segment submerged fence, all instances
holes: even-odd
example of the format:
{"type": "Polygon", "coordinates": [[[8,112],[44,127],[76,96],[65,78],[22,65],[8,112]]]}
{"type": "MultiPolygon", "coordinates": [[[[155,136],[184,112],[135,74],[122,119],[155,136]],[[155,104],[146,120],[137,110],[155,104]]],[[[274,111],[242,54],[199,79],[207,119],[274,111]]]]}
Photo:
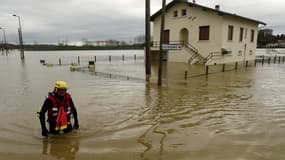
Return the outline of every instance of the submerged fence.
{"type": "MultiPolygon", "coordinates": [[[[45,60],[41,60],[41,63],[48,66],[50,65],[63,66],[71,65],[72,66],[86,66],[90,61],[99,66],[103,65],[108,66],[107,70],[102,69],[98,71],[96,66],[96,70],[90,72],[90,69],[87,67],[78,67],[82,69],[76,71],[87,72],[93,75],[109,78],[124,80],[145,81],[143,68],[144,56],[143,54],[120,54],[122,55],[86,56],[59,57],[57,63],[55,59],[53,59],[54,64],[50,63],[46,63],[45,60]],[[133,70],[127,70],[133,67],[140,67],[140,71],[134,77],[133,70]],[[143,78],[137,78],[141,76],[143,78]]],[[[262,66],[266,64],[278,64],[285,63],[285,54],[281,54],[280,52],[273,52],[279,54],[269,54],[257,55],[255,60],[248,61],[242,62],[235,62],[223,64],[219,64],[207,66],[203,65],[200,68],[186,64],[182,67],[177,68],[177,64],[174,66],[167,67],[169,69],[178,68],[174,70],[176,70],[175,77],[179,77],[185,80],[196,77],[205,76],[211,74],[237,70],[243,68],[251,67],[260,65],[262,66]]],[[[155,77],[156,76],[155,69],[153,71],[155,77]]],[[[169,72],[168,70],[164,72],[169,72]]],[[[171,75],[167,73],[166,75],[171,75]]]]}
{"type": "Polygon", "coordinates": [[[131,62],[140,61],[144,60],[144,55],[142,54],[132,54],[134,55],[127,54],[124,54],[120,55],[115,55],[97,56],[81,56],[73,57],[75,56],[63,57],[58,57],[58,59],[57,60],[53,59],[54,60],[47,60],[43,59],[39,61],[44,65],[50,66],[63,65],[75,65],[75,64],[79,65],[84,64],[88,64],[89,61],[93,61],[96,63],[119,63],[123,62],[126,63],[131,62]]]}
{"type": "Polygon", "coordinates": [[[271,64],[284,64],[285,62],[285,54],[284,56],[280,56],[274,55],[276,56],[258,56],[255,60],[242,62],[238,62],[223,64],[219,64],[206,66],[198,71],[194,71],[191,67],[184,71],[183,76],[184,74],[184,79],[187,80],[188,78],[192,78],[202,76],[206,76],[210,74],[226,72],[227,71],[232,71],[237,70],[241,68],[256,67],[257,67],[259,63],[262,67],[263,66],[266,64],[270,65],[271,64]]]}
{"type": "Polygon", "coordinates": [[[90,70],[85,68],[85,69],[78,70],[78,71],[83,72],[87,72],[91,75],[103,77],[108,78],[112,78],[122,80],[128,80],[132,81],[145,82],[145,79],[131,76],[125,75],[121,75],[113,73],[100,72],[96,71],[90,71],[90,70]]]}
{"type": "MultiPolygon", "coordinates": [[[[68,57],[59,57],[58,60],[54,59],[49,59],[48,63],[45,59],[40,59],[40,63],[47,67],[60,66],[67,67],[65,66],[70,66],[70,70],[73,71],[84,72],[88,72],[89,74],[107,78],[110,78],[123,80],[127,80],[143,82],[145,81],[144,77],[140,77],[133,74],[129,72],[124,69],[121,71],[118,69],[123,68],[130,68],[129,65],[136,66],[137,64],[141,65],[144,61],[144,55],[142,54],[121,54],[121,55],[87,56],[80,56],[74,57],[76,56],[68,57]],[[99,66],[99,64],[101,68],[105,68],[99,72],[96,67],[96,71],[95,66],[99,66]],[[93,65],[95,67],[94,68],[88,66],[93,65]],[[120,73],[117,72],[120,71],[120,73]]],[[[144,74],[140,74],[140,76],[144,76],[144,74]]],[[[142,70],[141,73],[145,73],[142,70]]]]}

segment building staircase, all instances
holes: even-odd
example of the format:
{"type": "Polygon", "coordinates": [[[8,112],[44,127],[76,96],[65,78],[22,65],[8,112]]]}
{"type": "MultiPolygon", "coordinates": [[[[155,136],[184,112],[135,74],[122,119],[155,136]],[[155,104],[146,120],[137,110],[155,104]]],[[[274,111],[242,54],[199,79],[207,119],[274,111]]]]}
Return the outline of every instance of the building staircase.
{"type": "Polygon", "coordinates": [[[189,53],[191,55],[188,60],[188,64],[192,64],[191,65],[198,63],[201,58],[203,58],[199,53],[197,48],[196,48],[188,42],[186,41],[182,42],[181,41],[182,46],[189,52],[186,53],[189,53]]]}
{"type": "MultiPolygon", "coordinates": [[[[191,65],[199,63],[207,65],[209,65],[213,64],[215,60],[221,58],[222,54],[221,52],[211,52],[208,56],[204,57],[201,53],[200,54],[197,48],[196,48],[188,42],[186,41],[171,41],[167,43],[169,44],[180,45],[181,45],[181,49],[182,49],[188,53],[189,55],[188,61],[187,59],[188,64],[192,64],[191,65]]],[[[152,45],[151,50],[154,51],[158,51],[160,46],[159,42],[152,42],[152,45]]]]}

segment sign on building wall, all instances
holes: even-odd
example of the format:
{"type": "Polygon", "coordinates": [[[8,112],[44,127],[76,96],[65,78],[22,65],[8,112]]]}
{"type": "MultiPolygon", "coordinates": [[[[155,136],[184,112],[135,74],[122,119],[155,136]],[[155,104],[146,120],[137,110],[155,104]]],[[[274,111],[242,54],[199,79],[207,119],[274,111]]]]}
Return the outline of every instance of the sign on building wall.
{"type": "Polygon", "coordinates": [[[182,48],[183,47],[179,44],[162,44],[162,49],[165,50],[181,50],[182,48]]]}

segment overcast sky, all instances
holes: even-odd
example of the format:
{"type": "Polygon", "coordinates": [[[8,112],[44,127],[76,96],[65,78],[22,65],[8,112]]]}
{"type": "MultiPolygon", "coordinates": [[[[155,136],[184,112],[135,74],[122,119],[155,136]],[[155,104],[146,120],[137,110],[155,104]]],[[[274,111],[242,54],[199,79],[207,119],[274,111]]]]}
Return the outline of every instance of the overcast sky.
{"type": "MultiPolygon", "coordinates": [[[[84,38],[90,40],[107,40],[112,39],[129,41],[134,39],[135,36],[144,34],[144,4],[145,0],[0,0],[0,27],[6,28],[7,40],[10,42],[18,42],[17,30],[18,26],[17,18],[12,16],[13,13],[21,16],[23,35],[25,43],[32,43],[36,41],[39,43],[56,43],[60,40],[76,41],[80,41],[84,38]]],[[[237,14],[262,21],[268,24],[267,27],[274,29],[274,33],[285,33],[285,23],[284,19],[285,11],[284,7],[285,5],[285,0],[241,0],[237,1],[227,0],[196,0],[197,3],[205,6],[212,7],[217,4],[220,4],[221,10],[237,14]]],[[[161,6],[161,0],[151,0],[151,11],[153,15],[161,6]]],[[[2,41],[2,31],[0,39],[2,41]]],[[[168,4],[171,0],[167,0],[168,4]]]]}

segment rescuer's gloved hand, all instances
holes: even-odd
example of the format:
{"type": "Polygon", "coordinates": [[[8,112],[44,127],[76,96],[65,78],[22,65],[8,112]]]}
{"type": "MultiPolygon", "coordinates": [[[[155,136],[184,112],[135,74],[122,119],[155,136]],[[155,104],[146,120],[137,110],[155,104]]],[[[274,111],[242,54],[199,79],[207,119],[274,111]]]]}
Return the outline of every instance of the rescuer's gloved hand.
{"type": "Polygon", "coordinates": [[[75,122],[73,128],[76,129],[80,128],[79,127],[79,125],[77,121],[76,124],[75,122]]]}
{"type": "Polygon", "coordinates": [[[47,137],[48,137],[48,130],[46,129],[42,129],[42,136],[47,137]]]}

